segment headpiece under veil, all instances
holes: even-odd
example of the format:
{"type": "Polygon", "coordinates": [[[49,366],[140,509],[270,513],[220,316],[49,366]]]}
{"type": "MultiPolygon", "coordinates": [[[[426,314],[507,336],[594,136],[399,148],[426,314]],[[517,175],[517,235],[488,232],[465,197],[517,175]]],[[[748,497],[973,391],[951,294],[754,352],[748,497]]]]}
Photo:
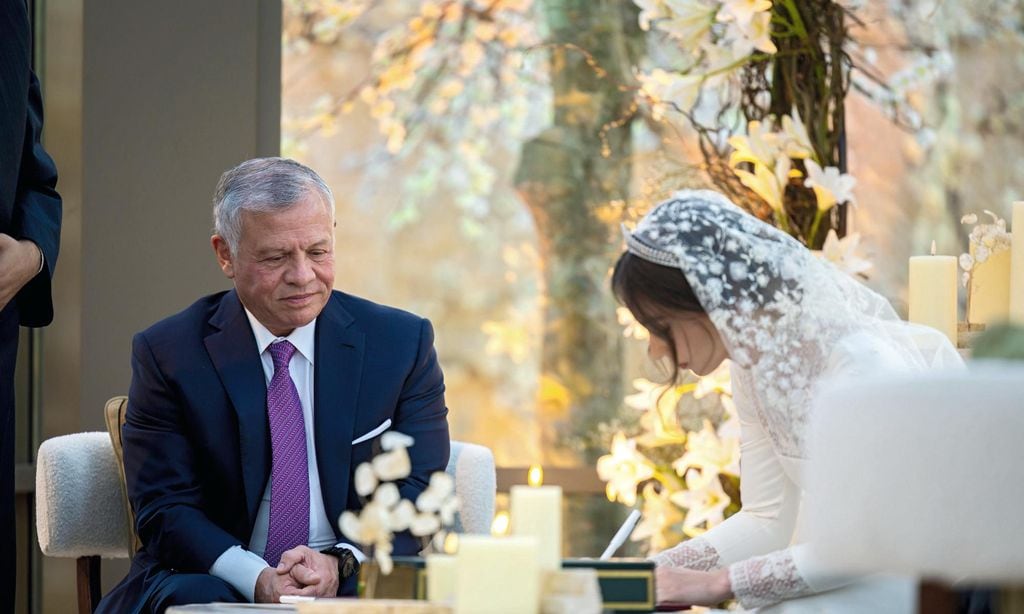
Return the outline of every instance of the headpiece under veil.
{"type": "Polygon", "coordinates": [[[742,211],[721,194],[706,190],[687,190],[678,192],[647,214],[633,232],[625,232],[628,250],[644,260],[681,269],[696,296],[720,334],[734,364],[750,373],[756,393],[760,398],[759,417],[779,452],[791,456],[804,457],[804,433],[809,417],[811,393],[840,341],[854,334],[870,335],[872,342],[882,344],[911,371],[960,362],[951,344],[938,331],[902,322],[886,299],[815,255],[789,235],[742,211]]]}

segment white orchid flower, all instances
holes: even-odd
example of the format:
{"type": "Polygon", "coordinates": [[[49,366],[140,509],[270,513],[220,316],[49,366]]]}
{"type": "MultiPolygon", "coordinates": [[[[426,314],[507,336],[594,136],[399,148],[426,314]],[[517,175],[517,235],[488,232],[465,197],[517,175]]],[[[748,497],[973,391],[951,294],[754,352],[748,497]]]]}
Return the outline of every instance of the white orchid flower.
{"type": "Polygon", "coordinates": [[[374,550],[374,558],[378,565],[382,574],[389,575],[393,569],[393,562],[391,558],[391,554],[393,547],[390,541],[376,544],[374,550]]]}
{"type": "Polygon", "coordinates": [[[360,463],[355,472],[354,479],[355,488],[358,495],[362,497],[366,497],[370,495],[377,486],[378,481],[373,469],[372,464],[368,462],[360,463]]]}
{"type": "Polygon", "coordinates": [[[391,481],[407,477],[411,470],[411,461],[405,447],[397,447],[391,451],[378,455],[372,461],[373,469],[379,480],[384,481],[391,481]]]}
{"type": "Polygon", "coordinates": [[[397,485],[391,482],[387,482],[380,485],[374,493],[373,502],[380,505],[389,510],[397,504],[401,498],[397,485]]]}
{"type": "Polygon", "coordinates": [[[435,472],[431,477],[428,487],[419,496],[416,501],[416,506],[420,511],[427,512],[435,512],[440,509],[445,501],[454,491],[454,481],[451,476],[444,472],[435,472]]]}
{"type": "Polygon", "coordinates": [[[416,515],[416,509],[412,502],[407,499],[403,499],[390,511],[389,522],[392,531],[403,531],[409,528],[413,519],[416,515]]]}
{"type": "Polygon", "coordinates": [[[808,172],[808,176],[805,185],[814,189],[819,210],[825,212],[838,203],[847,202],[855,203],[855,199],[852,191],[856,183],[856,179],[851,175],[841,173],[837,167],[830,166],[822,169],[820,165],[812,159],[808,158],[805,163],[808,172]]]}
{"type": "Polygon", "coordinates": [[[412,534],[416,536],[425,536],[434,534],[441,529],[440,521],[436,515],[431,513],[420,513],[415,516],[410,524],[409,529],[412,534]]]}
{"type": "Polygon", "coordinates": [[[438,512],[443,525],[448,526],[452,525],[455,520],[455,516],[458,511],[460,500],[457,496],[451,496],[443,502],[438,512]]]}
{"type": "Polygon", "coordinates": [[[410,436],[394,431],[387,431],[381,438],[381,446],[383,450],[390,451],[400,447],[405,448],[411,447],[414,443],[414,439],[410,436]]]}

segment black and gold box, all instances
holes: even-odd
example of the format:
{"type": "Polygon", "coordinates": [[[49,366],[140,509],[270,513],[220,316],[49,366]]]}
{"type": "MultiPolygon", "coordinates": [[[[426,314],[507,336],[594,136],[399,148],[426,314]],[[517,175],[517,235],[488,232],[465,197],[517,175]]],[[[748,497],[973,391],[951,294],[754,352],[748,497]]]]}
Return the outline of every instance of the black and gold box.
{"type": "MultiPolygon", "coordinates": [[[[618,559],[604,560],[584,559],[563,559],[563,568],[593,568],[597,574],[605,610],[612,612],[652,612],[655,608],[654,563],[643,559],[618,559]]],[[[425,561],[422,557],[393,556],[394,569],[390,575],[378,577],[376,595],[382,598],[403,599],[426,599],[426,576],[425,561]]]]}

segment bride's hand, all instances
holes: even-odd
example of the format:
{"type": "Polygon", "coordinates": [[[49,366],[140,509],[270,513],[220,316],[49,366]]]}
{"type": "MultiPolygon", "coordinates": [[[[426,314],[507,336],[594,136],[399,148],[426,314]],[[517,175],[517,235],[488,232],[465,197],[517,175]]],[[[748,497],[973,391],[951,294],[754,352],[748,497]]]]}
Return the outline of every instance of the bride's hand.
{"type": "Polygon", "coordinates": [[[657,600],[659,604],[665,603],[712,606],[733,597],[727,568],[710,572],[692,570],[680,567],[661,566],[656,569],[656,582],[657,600]]]}

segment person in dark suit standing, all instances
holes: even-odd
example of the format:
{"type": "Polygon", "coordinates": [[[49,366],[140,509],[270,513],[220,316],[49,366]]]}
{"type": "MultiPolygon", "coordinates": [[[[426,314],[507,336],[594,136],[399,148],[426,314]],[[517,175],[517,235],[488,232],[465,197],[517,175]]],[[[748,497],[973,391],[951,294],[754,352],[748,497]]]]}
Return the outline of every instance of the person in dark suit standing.
{"type": "Polygon", "coordinates": [[[53,317],[50,283],[58,254],[62,199],[55,190],[57,178],[55,165],[41,145],[42,105],[39,83],[31,69],[31,46],[30,25],[25,0],[0,0],[0,611],[13,611],[16,584],[14,493],[14,371],[20,325],[38,327],[48,325],[53,317]]]}
{"type": "MultiPolygon", "coordinates": [[[[222,175],[214,200],[215,233],[211,240],[220,267],[235,289],[211,295],[134,336],[132,375],[123,441],[127,487],[142,545],[126,578],[101,601],[99,612],[160,612],[172,605],[219,601],[276,602],[281,595],[330,596],[353,593],[356,579],[338,569],[355,550],[337,535],[340,513],[361,508],[353,480],[354,468],[371,458],[384,433],[390,430],[412,436],[409,477],[398,483],[402,496],[413,501],[427,487],[431,473],[446,469],[450,446],[442,373],[437,361],[428,320],[334,290],[334,205],[332,193],[315,171],[285,158],[250,159],[222,175]]],[[[413,555],[419,546],[408,534],[396,537],[394,552],[413,555]]]]}

